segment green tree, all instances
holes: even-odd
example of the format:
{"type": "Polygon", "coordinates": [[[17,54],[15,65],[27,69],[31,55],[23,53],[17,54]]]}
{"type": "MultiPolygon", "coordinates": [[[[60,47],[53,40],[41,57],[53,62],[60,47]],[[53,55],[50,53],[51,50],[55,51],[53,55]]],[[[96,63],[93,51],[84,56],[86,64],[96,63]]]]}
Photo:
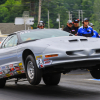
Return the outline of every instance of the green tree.
{"type": "Polygon", "coordinates": [[[0,5],[5,3],[7,0],[0,0],[0,5]]]}
{"type": "Polygon", "coordinates": [[[22,16],[23,8],[21,5],[21,0],[16,1],[14,0],[7,0],[5,3],[0,6],[1,7],[0,12],[1,16],[0,14],[0,22],[6,22],[4,23],[9,22],[14,22],[15,17],[19,17],[20,16],[21,17],[22,16]]]}
{"type": "MultiPolygon", "coordinates": [[[[69,20],[69,14],[65,11],[70,11],[70,12],[73,16],[72,15],[73,19],[73,20],[79,17],[78,14],[78,10],[83,10],[84,14],[83,13],[84,18],[86,17],[90,18],[90,22],[94,22],[92,23],[96,24],[95,27],[96,31],[98,29],[99,31],[99,24],[100,12],[99,10],[100,6],[99,8],[100,1],[96,0],[42,0],[42,6],[41,4],[42,9],[41,16],[41,21],[42,19],[45,23],[45,26],[47,29],[48,25],[48,9],[50,13],[50,27],[53,28],[58,28],[58,22],[56,22],[57,17],[58,19],[58,14],[60,14],[61,20],[61,25],[66,25],[68,18],[69,20]]],[[[30,16],[34,17],[35,19],[35,25],[34,23],[33,28],[36,28],[37,27],[38,19],[38,8],[39,0],[1,0],[0,3],[1,3],[0,8],[0,22],[14,22],[14,20],[16,16],[18,17],[22,17],[22,16],[23,11],[28,11],[30,12],[30,16]]]]}
{"type": "Polygon", "coordinates": [[[98,31],[99,34],[100,26],[100,1],[98,0],[94,0],[93,7],[93,13],[90,19],[91,22],[95,25],[94,28],[97,32],[98,31]]]}

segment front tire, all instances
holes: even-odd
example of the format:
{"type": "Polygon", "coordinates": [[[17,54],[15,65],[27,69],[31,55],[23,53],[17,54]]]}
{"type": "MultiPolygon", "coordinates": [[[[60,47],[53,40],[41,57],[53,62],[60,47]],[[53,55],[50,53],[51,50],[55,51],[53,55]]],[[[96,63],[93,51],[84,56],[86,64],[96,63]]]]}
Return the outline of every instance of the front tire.
{"type": "Polygon", "coordinates": [[[28,80],[31,85],[38,85],[39,84],[41,80],[41,75],[42,77],[41,72],[42,71],[38,68],[35,60],[33,56],[32,55],[28,55],[30,56],[27,56],[25,64],[26,76],[28,80]]]}
{"type": "Polygon", "coordinates": [[[4,88],[6,83],[6,79],[0,79],[0,88],[4,88]]]}
{"type": "Polygon", "coordinates": [[[91,74],[93,78],[98,79],[100,79],[100,69],[94,69],[90,71],[91,74]]]}
{"type": "Polygon", "coordinates": [[[43,76],[43,80],[46,85],[58,85],[60,81],[61,75],[61,73],[57,74],[44,74],[43,76]]]}

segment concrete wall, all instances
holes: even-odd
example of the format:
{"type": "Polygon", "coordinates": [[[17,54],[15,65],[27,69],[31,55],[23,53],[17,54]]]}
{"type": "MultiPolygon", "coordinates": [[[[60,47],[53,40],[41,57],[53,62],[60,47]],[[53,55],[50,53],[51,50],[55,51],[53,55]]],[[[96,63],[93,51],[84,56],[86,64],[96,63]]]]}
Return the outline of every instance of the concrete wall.
{"type": "MultiPolygon", "coordinates": [[[[0,23],[0,30],[1,34],[10,34],[17,31],[24,30],[25,30],[25,26],[23,25],[14,25],[14,23],[0,23]]],[[[27,25],[27,30],[29,26],[29,29],[31,29],[31,26],[27,25]]]]}

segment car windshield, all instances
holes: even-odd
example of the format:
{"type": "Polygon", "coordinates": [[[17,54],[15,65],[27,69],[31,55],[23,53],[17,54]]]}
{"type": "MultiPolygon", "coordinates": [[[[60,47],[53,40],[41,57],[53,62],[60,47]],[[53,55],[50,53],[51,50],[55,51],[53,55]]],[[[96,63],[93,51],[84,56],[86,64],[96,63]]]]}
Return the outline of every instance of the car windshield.
{"type": "Polygon", "coordinates": [[[40,30],[36,29],[38,30],[32,30],[21,32],[20,35],[22,42],[29,41],[30,40],[34,40],[48,38],[56,37],[65,36],[69,36],[70,33],[60,30],[54,29],[38,29],[40,30]]]}

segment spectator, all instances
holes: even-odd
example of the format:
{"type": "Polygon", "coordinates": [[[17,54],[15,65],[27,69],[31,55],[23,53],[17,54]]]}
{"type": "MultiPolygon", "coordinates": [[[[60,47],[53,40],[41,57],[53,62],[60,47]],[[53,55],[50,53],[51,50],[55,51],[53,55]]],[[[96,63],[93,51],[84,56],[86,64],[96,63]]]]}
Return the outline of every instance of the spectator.
{"type": "Polygon", "coordinates": [[[45,23],[42,21],[40,21],[38,25],[37,29],[44,29],[45,23]]]}
{"type": "Polygon", "coordinates": [[[92,37],[93,35],[93,31],[92,27],[88,26],[89,22],[88,18],[85,18],[83,22],[83,26],[81,26],[78,30],[78,31],[77,35],[79,36],[92,37]]]}
{"type": "Polygon", "coordinates": [[[75,30],[75,34],[73,35],[77,35],[78,30],[79,26],[79,19],[75,19],[73,23],[72,29],[73,29],[74,32],[75,30]]]}
{"type": "Polygon", "coordinates": [[[63,30],[70,33],[75,34],[75,31],[73,31],[72,26],[72,21],[70,20],[68,20],[67,25],[63,30]]]}
{"type": "MultiPolygon", "coordinates": [[[[96,30],[93,30],[93,36],[92,37],[96,38],[100,38],[100,37],[96,30]]],[[[93,28],[94,25],[91,23],[89,23],[89,27],[90,26],[93,28]]]]}

